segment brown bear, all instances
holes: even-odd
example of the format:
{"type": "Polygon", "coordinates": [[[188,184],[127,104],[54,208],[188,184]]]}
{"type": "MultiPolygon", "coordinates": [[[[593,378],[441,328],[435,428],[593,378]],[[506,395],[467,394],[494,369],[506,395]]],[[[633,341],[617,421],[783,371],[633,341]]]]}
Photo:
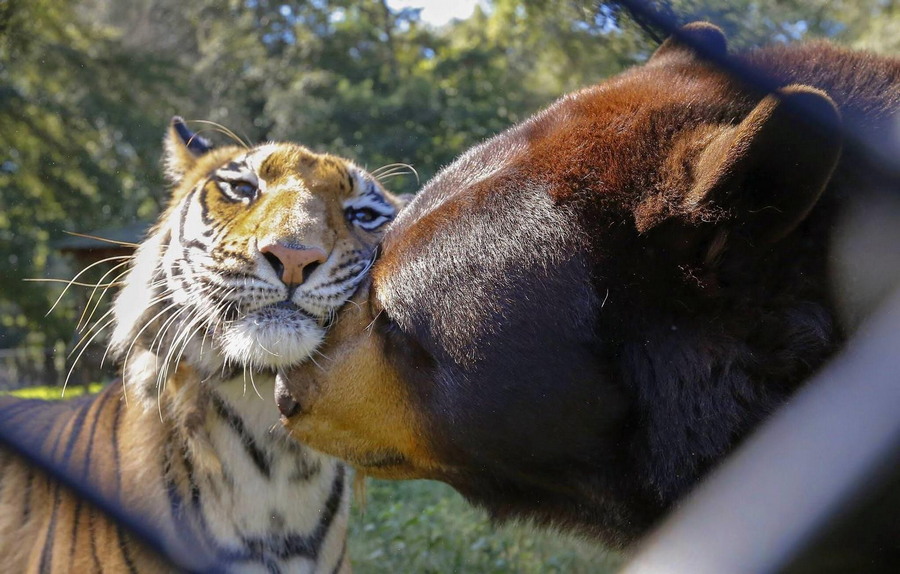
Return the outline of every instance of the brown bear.
{"type": "MultiPolygon", "coordinates": [[[[878,184],[880,175],[863,153],[867,141],[888,141],[900,110],[900,60],[850,51],[822,42],[760,49],[738,56],[736,61],[777,81],[777,93],[758,93],[697,55],[685,43],[670,39],[642,66],[562,98],[533,117],[465,153],[428,183],[389,229],[368,283],[341,314],[320,352],[329,359],[280,375],[276,396],[285,423],[297,439],[349,461],[367,475],[391,478],[427,478],[445,481],[497,518],[520,517],[579,531],[613,545],[627,544],[642,533],[840,349],[852,325],[839,311],[835,261],[844,213],[878,184]],[[841,133],[865,133],[865,141],[841,138],[841,133]]],[[[685,36],[724,56],[726,39],[713,25],[694,24],[685,29],[685,36]]]]}

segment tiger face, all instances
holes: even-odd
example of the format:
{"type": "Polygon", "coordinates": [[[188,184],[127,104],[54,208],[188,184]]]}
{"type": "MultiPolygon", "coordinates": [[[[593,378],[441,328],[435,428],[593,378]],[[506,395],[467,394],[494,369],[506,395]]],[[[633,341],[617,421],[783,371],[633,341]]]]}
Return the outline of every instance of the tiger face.
{"type": "Polygon", "coordinates": [[[352,295],[370,267],[379,238],[400,207],[400,200],[385,191],[374,177],[350,161],[288,143],[270,143],[250,148],[232,147],[214,149],[175,118],[166,141],[166,169],[174,187],[170,204],[154,229],[138,250],[134,266],[116,302],[112,346],[126,361],[136,345],[150,351],[159,367],[160,379],[181,359],[208,375],[230,370],[272,371],[307,360],[321,341],[334,312],[352,295]]]}

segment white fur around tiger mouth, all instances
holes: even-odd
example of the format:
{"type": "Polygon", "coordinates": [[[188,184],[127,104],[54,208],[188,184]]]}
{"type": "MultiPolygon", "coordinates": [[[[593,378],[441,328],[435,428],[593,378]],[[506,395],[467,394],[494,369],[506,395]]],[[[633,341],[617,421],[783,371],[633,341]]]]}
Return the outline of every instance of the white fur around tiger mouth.
{"type": "Polygon", "coordinates": [[[223,324],[217,340],[221,352],[228,363],[247,366],[252,369],[277,369],[297,364],[309,358],[324,337],[325,327],[318,320],[300,308],[288,302],[279,302],[253,310],[223,324]]]}

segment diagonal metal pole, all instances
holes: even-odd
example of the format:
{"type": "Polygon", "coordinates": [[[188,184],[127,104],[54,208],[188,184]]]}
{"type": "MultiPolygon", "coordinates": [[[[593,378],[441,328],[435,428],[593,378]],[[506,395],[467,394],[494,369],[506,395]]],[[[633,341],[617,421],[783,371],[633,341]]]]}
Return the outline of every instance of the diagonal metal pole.
{"type": "Polygon", "coordinates": [[[66,467],[45,454],[40,447],[38,439],[27,430],[0,419],[0,448],[7,450],[55,480],[81,498],[93,505],[137,539],[171,563],[175,571],[192,573],[211,572],[207,567],[196,565],[210,562],[203,555],[190,555],[186,548],[176,547],[165,539],[160,532],[153,528],[140,516],[100,493],[97,488],[73,475],[66,467]]]}
{"type": "Polygon", "coordinates": [[[767,573],[777,571],[827,524],[829,519],[845,508],[876,473],[900,452],[900,290],[849,343],[847,350],[814,379],[721,467],[644,543],[622,574],[675,574],[767,573]]]}

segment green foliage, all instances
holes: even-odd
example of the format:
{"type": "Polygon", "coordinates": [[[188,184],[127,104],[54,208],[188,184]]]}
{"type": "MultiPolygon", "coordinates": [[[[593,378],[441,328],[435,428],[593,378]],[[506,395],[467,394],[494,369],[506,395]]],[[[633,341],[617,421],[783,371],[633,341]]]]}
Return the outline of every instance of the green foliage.
{"type": "Polygon", "coordinates": [[[69,399],[84,395],[85,393],[92,394],[99,393],[105,385],[104,383],[91,383],[86,387],[82,385],[64,389],[58,386],[37,386],[20,389],[6,393],[0,391],[0,395],[7,394],[21,398],[29,399],[56,400],[69,399]]]}
{"type": "Polygon", "coordinates": [[[163,82],[167,77],[164,67],[148,55],[124,53],[106,30],[76,18],[74,3],[54,0],[12,0],[3,4],[0,14],[0,226],[0,260],[5,271],[0,275],[0,340],[7,345],[29,333],[47,346],[70,337],[69,314],[63,312],[44,318],[53,301],[54,290],[23,282],[24,278],[42,277],[59,269],[52,245],[67,230],[87,230],[156,210],[150,191],[158,180],[154,159],[159,139],[156,126],[147,132],[145,87],[163,82]]]}
{"type": "MultiPolygon", "coordinates": [[[[59,288],[22,282],[23,277],[70,276],[53,245],[65,232],[114,227],[154,216],[166,198],[158,167],[161,134],[171,115],[220,122],[251,142],[273,139],[293,139],[317,150],[350,156],[372,169],[395,161],[413,165],[422,178],[397,178],[385,183],[399,192],[410,192],[468,147],[512,125],[564,93],[606,77],[648,57],[656,45],[617,4],[579,1],[494,0],[478,7],[470,18],[435,29],[421,22],[418,9],[391,10],[384,0],[324,0],[290,3],[267,0],[131,0],[7,0],[0,4],[0,267],[0,347],[26,340],[48,346],[69,339],[75,299],[44,318],[59,288]]],[[[704,18],[724,27],[734,47],[815,36],[832,37],[852,44],[889,51],[898,49],[898,2],[894,0],[729,0],[653,0],[683,22],[704,18]]],[[[210,125],[194,124],[206,135],[217,135],[210,125]]]]}
{"type": "Polygon", "coordinates": [[[827,38],[860,48],[896,54],[900,45],[900,2],[896,0],[729,0],[725,2],[714,2],[710,0],[648,0],[649,3],[682,24],[697,20],[710,21],[724,30],[732,48],[741,49],[778,42],[782,43],[814,38],[827,38]]]}
{"type": "Polygon", "coordinates": [[[614,571],[622,563],[619,557],[590,543],[521,525],[498,526],[491,524],[484,513],[472,507],[448,486],[429,481],[391,482],[368,480],[365,509],[356,504],[351,517],[350,554],[354,571],[361,574],[394,574],[398,572],[435,573],[461,572],[470,573],[544,573],[601,574],[614,571]]]}

